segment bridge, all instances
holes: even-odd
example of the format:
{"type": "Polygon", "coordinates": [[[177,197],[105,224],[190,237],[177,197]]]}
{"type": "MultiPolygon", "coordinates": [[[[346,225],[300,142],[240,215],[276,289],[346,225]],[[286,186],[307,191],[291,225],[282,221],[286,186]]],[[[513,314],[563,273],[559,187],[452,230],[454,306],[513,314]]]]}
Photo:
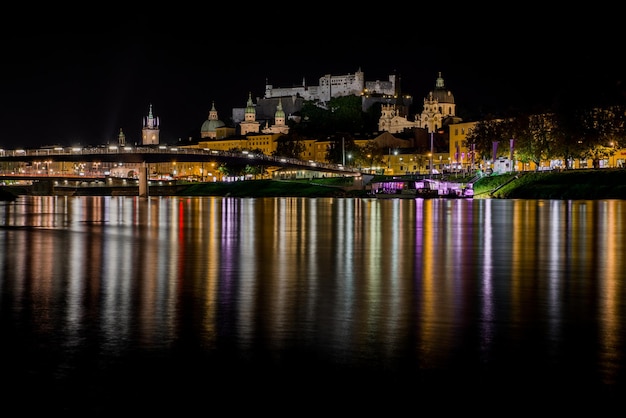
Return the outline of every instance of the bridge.
{"type": "Polygon", "coordinates": [[[356,169],[339,164],[333,164],[260,154],[249,152],[224,151],[205,148],[184,148],[161,145],[157,146],[147,146],[137,147],[112,145],[114,146],[74,147],[61,147],[30,149],[0,150],[0,162],[46,162],[50,163],[63,162],[105,162],[131,164],[142,164],[176,162],[216,162],[270,166],[284,168],[290,168],[355,176],[362,174],[356,169]]]}

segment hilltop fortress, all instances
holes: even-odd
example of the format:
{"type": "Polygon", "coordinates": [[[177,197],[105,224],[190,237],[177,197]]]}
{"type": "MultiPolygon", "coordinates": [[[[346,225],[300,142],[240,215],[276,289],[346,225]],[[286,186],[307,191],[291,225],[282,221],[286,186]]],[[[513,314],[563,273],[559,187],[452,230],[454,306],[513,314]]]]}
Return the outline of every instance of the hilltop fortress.
{"type": "Polygon", "coordinates": [[[397,93],[396,88],[396,75],[390,75],[388,81],[380,81],[366,82],[364,74],[360,68],[356,73],[337,76],[333,76],[329,74],[323,76],[319,78],[319,85],[315,86],[307,86],[304,78],[301,86],[286,88],[275,88],[270,84],[266,84],[264,99],[299,96],[306,100],[311,101],[328,102],[331,98],[352,95],[359,96],[366,92],[393,97],[397,93]]]}
{"type": "MultiPolygon", "coordinates": [[[[407,112],[413,100],[411,96],[399,94],[399,79],[394,75],[390,75],[388,80],[366,82],[363,72],[359,70],[354,74],[336,76],[326,75],[320,78],[320,86],[307,86],[304,79],[301,86],[278,88],[266,83],[264,97],[254,100],[250,92],[245,107],[233,109],[233,119],[228,124],[220,120],[216,103],[212,102],[207,119],[201,124],[199,140],[179,141],[178,146],[219,151],[242,150],[255,150],[266,155],[271,155],[276,151],[280,137],[289,133],[290,127],[287,122],[291,119],[296,121],[306,100],[327,109],[331,98],[350,96],[361,97],[363,112],[376,103],[380,103],[380,115],[378,123],[378,132],[369,132],[354,138],[354,144],[360,147],[372,144],[377,149],[382,150],[377,162],[385,161],[386,170],[383,166],[376,166],[373,158],[369,158],[370,171],[405,174],[422,172],[427,167],[449,167],[452,163],[456,167],[466,167],[473,164],[469,152],[463,145],[463,139],[471,127],[456,116],[456,106],[453,94],[446,89],[442,75],[438,74],[434,87],[424,99],[422,111],[410,119],[407,112]],[[442,129],[453,125],[454,129],[442,129]]],[[[327,162],[327,151],[335,145],[330,138],[307,138],[301,141],[305,149],[299,155],[299,159],[321,162],[327,162]]],[[[144,145],[159,144],[159,118],[154,115],[151,106],[148,117],[144,119],[142,140],[144,145]]],[[[177,164],[176,176],[192,173],[197,176],[199,167],[177,164]]],[[[343,164],[350,164],[351,155],[343,155],[347,160],[343,164]]],[[[118,143],[126,142],[122,131],[118,143]]],[[[221,177],[219,173],[211,172],[211,176],[221,177]]]]}
{"type": "Polygon", "coordinates": [[[422,128],[432,133],[446,124],[462,122],[456,115],[456,107],[453,94],[446,89],[441,73],[436,80],[435,87],[424,100],[424,107],[422,113],[415,116],[413,120],[409,119],[408,110],[413,102],[412,96],[400,94],[400,81],[396,75],[389,75],[388,80],[367,81],[361,68],[353,74],[335,76],[328,74],[320,77],[318,86],[308,86],[304,77],[300,86],[286,87],[275,87],[271,84],[266,83],[264,97],[256,99],[256,104],[252,103],[250,97],[246,108],[233,108],[232,121],[237,125],[250,121],[250,106],[254,107],[255,119],[261,127],[270,125],[275,118],[277,112],[289,119],[302,108],[304,101],[312,101],[325,108],[331,98],[347,96],[360,96],[362,100],[362,108],[364,112],[375,103],[382,103],[382,113],[379,123],[379,130],[391,133],[398,133],[415,128],[422,128]]]}
{"type": "MultiPolygon", "coordinates": [[[[319,85],[308,85],[303,77],[302,85],[289,87],[276,87],[266,82],[264,97],[256,99],[256,116],[259,121],[272,121],[280,100],[284,112],[288,115],[292,115],[301,109],[304,101],[314,101],[323,108],[331,98],[347,96],[363,96],[363,109],[365,110],[377,102],[395,100],[398,93],[398,86],[396,82],[396,75],[389,75],[388,81],[366,81],[364,72],[360,68],[356,73],[334,76],[329,74],[319,77],[319,85]]],[[[237,124],[244,120],[245,108],[234,108],[232,116],[233,123],[237,124]]],[[[412,103],[411,98],[407,97],[403,105],[407,107],[412,103]]]]}
{"type": "MultiPolygon", "coordinates": [[[[319,86],[307,86],[304,78],[302,85],[288,88],[276,88],[270,84],[266,84],[264,97],[256,99],[255,103],[250,92],[245,107],[233,109],[232,124],[220,120],[216,104],[212,103],[206,120],[201,123],[199,141],[191,140],[185,145],[225,151],[232,149],[257,149],[270,156],[276,149],[278,137],[289,133],[289,120],[297,120],[305,101],[327,109],[331,98],[350,96],[361,97],[363,112],[376,103],[380,103],[381,111],[378,123],[378,132],[362,137],[363,145],[373,138],[380,149],[400,149],[415,148],[417,143],[425,142],[428,134],[431,139],[431,156],[437,150],[454,146],[453,154],[461,156],[467,153],[462,148],[462,141],[469,127],[461,126],[462,120],[456,116],[456,106],[453,94],[446,89],[442,75],[438,74],[434,87],[425,98],[422,111],[411,119],[407,113],[412,101],[412,96],[399,94],[399,79],[394,75],[390,75],[387,81],[365,81],[364,73],[360,69],[356,73],[337,76],[326,75],[320,78],[319,86]],[[456,124],[454,131],[447,134],[442,128],[456,124]],[[390,137],[398,134],[408,134],[409,140],[390,137]],[[433,140],[434,133],[443,138],[441,146],[438,139],[433,140]]],[[[155,117],[150,106],[149,116],[144,121],[142,133],[143,145],[159,144],[159,118],[155,117]]],[[[302,159],[320,161],[326,161],[326,152],[331,145],[327,140],[317,139],[306,143],[307,150],[301,155],[302,159]]],[[[124,136],[121,131],[118,143],[122,144],[124,136]]],[[[444,155],[437,156],[443,165],[444,155]]]]}

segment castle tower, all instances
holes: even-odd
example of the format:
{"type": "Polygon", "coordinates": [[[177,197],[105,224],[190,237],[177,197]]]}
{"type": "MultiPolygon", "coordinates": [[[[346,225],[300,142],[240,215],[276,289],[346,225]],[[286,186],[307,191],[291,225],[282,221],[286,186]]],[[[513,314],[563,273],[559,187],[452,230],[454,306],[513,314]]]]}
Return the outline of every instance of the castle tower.
{"type": "Polygon", "coordinates": [[[153,116],[152,108],[152,104],[150,104],[148,116],[144,118],[142,132],[142,145],[150,145],[159,144],[159,118],[153,116]]]}

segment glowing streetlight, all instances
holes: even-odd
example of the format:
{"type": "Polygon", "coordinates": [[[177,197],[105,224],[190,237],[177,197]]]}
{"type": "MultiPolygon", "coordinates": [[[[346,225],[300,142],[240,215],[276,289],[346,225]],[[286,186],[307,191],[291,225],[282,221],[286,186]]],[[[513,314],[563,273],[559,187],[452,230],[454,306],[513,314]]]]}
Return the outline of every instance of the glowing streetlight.
{"type": "Polygon", "coordinates": [[[429,177],[432,177],[432,166],[433,162],[432,157],[432,153],[428,153],[429,161],[429,177]]]}
{"type": "Polygon", "coordinates": [[[433,168],[432,170],[433,162],[434,142],[434,132],[431,132],[430,137],[430,144],[429,163],[429,170],[431,177],[432,177],[433,168]]]}

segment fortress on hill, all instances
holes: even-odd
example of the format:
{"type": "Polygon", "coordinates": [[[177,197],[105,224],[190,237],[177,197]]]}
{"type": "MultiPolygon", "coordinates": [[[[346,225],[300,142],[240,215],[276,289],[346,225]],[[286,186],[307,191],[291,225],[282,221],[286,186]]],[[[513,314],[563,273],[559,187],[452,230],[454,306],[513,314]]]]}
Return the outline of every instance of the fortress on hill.
{"type": "MultiPolygon", "coordinates": [[[[200,127],[200,139],[211,141],[211,147],[236,147],[241,140],[250,135],[266,135],[289,134],[288,120],[297,120],[305,101],[312,102],[321,107],[326,109],[331,98],[350,96],[360,97],[362,102],[362,110],[366,111],[375,103],[381,103],[381,113],[378,123],[378,131],[390,134],[407,133],[418,128],[423,132],[429,134],[439,131],[446,126],[462,123],[462,119],[456,116],[456,106],[453,94],[445,88],[444,80],[440,72],[436,79],[435,86],[424,99],[422,111],[411,118],[407,114],[413,99],[410,95],[400,95],[399,81],[396,75],[389,75],[388,80],[366,81],[364,73],[359,69],[356,73],[337,76],[327,75],[320,77],[318,86],[309,86],[304,79],[301,86],[285,87],[276,87],[266,82],[264,97],[256,99],[255,104],[250,93],[245,107],[232,109],[232,123],[227,124],[219,118],[217,107],[213,101],[207,118],[200,127]]],[[[151,104],[148,117],[144,118],[142,133],[142,144],[159,144],[159,130],[160,118],[154,116],[151,104]]],[[[121,131],[120,138],[125,138],[121,131]]],[[[120,144],[125,140],[119,139],[120,144]]]]}
{"type": "MultiPolygon", "coordinates": [[[[357,132],[351,140],[358,149],[342,151],[342,164],[353,167],[358,166],[365,173],[396,175],[427,173],[431,170],[464,170],[476,164],[476,151],[468,149],[464,139],[477,122],[464,122],[456,114],[455,96],[446,87],[440,71],[436,77],[434,86],[423,100],[423,108],[410,118],[408,111],[413,99],[408,95],[400,95],[400,78],[391,74],[387,80],[366,81],[364,73],[360,69],[356,73],[336,76],[326,75],[319,79],[319,85],[309,86],[303,78],[302,85],[288,87],[276,87],[266,82],[264,95],[254,100],[250,92],[245,107],[232,109],[233,117],[228,124],[220,120],[217,103],[212,102],[206,118],[199,127],[199,139],[189,137],[187,141],[179,139],[175,147],[247,153],[251,150],[262,155],[274,155],[282,137],[289,134],[291,124],[287,123],[290,119],[296,121],[305,102],[327,109],[332,98],[351,96],[360,98],[362,110],[366,111],[374,104],[380,106],[377,131],[363,133],[357,132]],[[371,151],[364,156],[359,154],[366,146],[371,151]]],[[[183,161],[174,163],[152,165],[150,175],[172,178],[198,178],[213,181],[224,179],[226,175],[216,163],[206,165],[183,161]]],[[[337,138],[325,137],[321,138],[299,138],[302,147],[297,156],[300,160],[327,163],[329,158],[328,151],[338,146],[337,138]]],[[[141,143],[134,145],[167,146],[160,141],[161,118],[154,113],[151,103],[147,115],[143,118],[141,143]]],[[[306,178],[313,175],[306,170],[277,170],[270,175],[288,178],[306,178]]],[[[111,175],[128,176],[143,167],[135,167],[131,164],[123,164],[110,169],[111,175]]],[[[118,139],[118,146],[126,146],[126,137],[120,128],[118,139]]]]}
{"type": "Polygon", "coordinates": [[[375,103],[382,103],[382,114],[379,124],[379,130],[391,133],[399,133],[412,128],[423,128],[430,132],[434,132],[445,124],[462,122],[456,115],[456,107],[452,93],[446,89],[440,72],[436,81],[435,87],[424,100],[424,108],[421,114],[416,115],[411,121],[408,114],[409,107],[413,102],[413,97],[400,93],[400,81],[396,75],[389,75],[388,80],[366,81],[364,72],[360,68],[356,73],[334,76],[329,74],[319,77],[319,85],[308,85],[303,77],[302,85],[289,87],[276,87],[266,82],[264,98],[257,97],[255,104],[248,100],[248,106],[244,108],[233,108],[232,113],[233,123],[237,125],[249,120],[250,106],[254,107],[255,119],[262,126],[269,126],[275,118],[277,112],[289,119],[302,108],[304,101],[315,101],[323,108],[331,98],[353,95],[362,97],[362,108],[364,112],[375,103]]]}
{"type": "MultiPolygon", "coordinates": [[[[320,78],[320,86],[307,86],[304,79],[301,86],[286,88],[276,88],[270,84],[266,84],[264,97],[256,99],[256,104],[249,92],[245,108],[233,108],[233,118],[228,124],[220,120],[216,103],[212,102],[207,119],[200,126],[199,141],[180,142],[177,146],[225,151],[237,149],[247,150],[254,149],[266,155],[272,155],[278,145],[277,139],[289,133],[290,127],[287,121],[297,119],[305,101],[327,109],[331,98],[350,96],[361,97],[363,112],[376,103],[380,103],[380,113],[377,132],[355,138],[354,143],[360,147],[373,143],[377,149],[384,150],[387,171],[391,173],[416,173],[424,169],[424,155],[431,161],[426,165],[433,166],[437,160],[440,167],[454,163],[460,167],[470,164],[469,151],[463,148],[463,139],[469,129],[456,114],[456,105],[452,93],[446,89],[442,75],[438,74],[434,87],[424,99],[422,111],[409,119],[408,110],[413,97],[399,94],[399,81],[395,75],[390,75],[387,81],[365,81],[364,73],[360,69],[357,73],[338,76],[326,75],[320,78]],[[442,129],[453,124],[455,129],[442,129]],[[409,134],[400,136],[395,134],[409,134]]],[[[326,162],[328,149],[333,146],[329,138],[310,138],[303,141],[304,149],[300,154],[299,159],[326,162]]],[[[143,120],[142,145],[159,145],[160,118],[153,113],[151,104],[147,118],[143,120]]],[[[121,129],[118,141],[121,146],[125,142],[125,137],[121,129]]],[[[183,166],[179,165],[176,171],[180,174],[183,166]]]]}
{"type": "MultiPolygon", "coordinates": [[[[276,87],[266,82],[264,96],[256,98],[255,108],[257,120],[262,121],[271,121],[280,102],[285,113],[289,117],[301,109],[304,101],[313,101],[324,107],[331,98],[347,96],[363,96],[363,109],[365,110],[375,102],[393,100],[397,94],[396,75],[389,75],[388,81],[366,81],[364,72],[360,68],[356,73],[335,76],[328,74],[318,78],[319,85],[308,85],[304,77],[301,85],[289,87],[276,87]]],[[[231,118],[236,125],[245,119],[245,108],[234,108],[231,118]]],[[[411,98],[407,97],[404,106],[408,107],[411,103],[411,98]]]]}
{"type": "Polygon", "coordinates": [[[392,97],[397,94],[396,87],[396,75],[390,75],[388,81],[380,81],[366,82],[364,74],[360,68],[357,73],[337,76],[333,76],[329,74],[319,78],[319,85],[315,86],[307,86],[306,81],[303,79],[302,85],[289,88],[275,88],[270,84],[266,84],[265,89],[265,99],[280,97],[289,97],[298,96],[303,98],[304,100],[326,102],[332,98],[351,95],[359,96],[366,92],[392,97]]]}

